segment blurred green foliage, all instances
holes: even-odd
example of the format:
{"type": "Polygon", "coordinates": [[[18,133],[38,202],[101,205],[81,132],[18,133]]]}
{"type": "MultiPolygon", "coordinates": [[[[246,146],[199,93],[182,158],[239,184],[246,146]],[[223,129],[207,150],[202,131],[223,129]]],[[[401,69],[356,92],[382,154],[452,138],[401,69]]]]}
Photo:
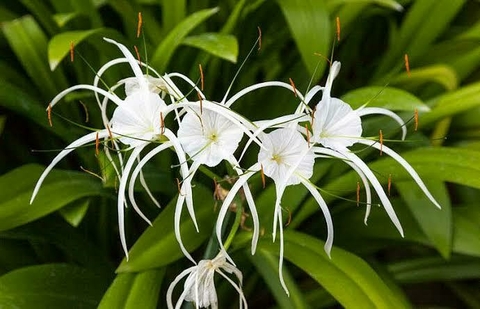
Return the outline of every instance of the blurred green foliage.
{"type": "MultiPolygon", "coordinates": [[[[0,304],[1,308],[96,308],[165,308],[165,291],[172,279],[190,264],[181,255],[172,231],[173,213],[169,203],[177,194],[173,157],[161,153],[145,170],[147,181],[165,207],[158,211],[139,188],[137,195],[150,219],[158,216],[151,228],[127,210],[127,238],[133,246],[129,263],[123,260],[117,234],[114,180],[102,182],[79,168],[108,177],[101,155],[96,158],[94,147],[77,150],[50,175],[34,205],[29,205],[30,194],[43,166],[48,164],[57,151],[86,132],[84,127],[102,128],[101,117],[92,94],[81,92],[70,95],[55,110],[50,127],[45,109],[55,94],[72,85],[92,82],[96,70],[120,52],[102,40],[103,35],[138,48],[141,57],[160,72],[179,71],[194,80],[200,79],[199,63],[205,72],[205,94],[214,101],[222,99],[261,30],[261,49],[252,53],[232,86],[232,93],[259,81],[294,79],[296,87],[304,92],[311,82],[323,82],[327,62],[324,57],[342,61],[342,69],[333,92],[355,107],[368,103],[398,111],[409,124],[408,142],[392,145],[418,172],[442,205],[442,211],[434,208],[395,162],[370,150],[360,154],[386,187],[390,174],[393,180],[391,198],[405,231],[405,239],[398,234],[382,209],[373,209],[367,227],[363,223],[364,209],[355,207],[357,175],[336,159],[317,162],[312,180],[322,189],[334,217],[335,239],[331,260],[323,253],[324,221],[316,204],[303,187],[289,187],[283,201],[293,218],[286,230],[286,280],[292,294],[287,298],[276,279],[278,243],[271,244],[270,229],[275,190],[271,182],[264,190],[258,177],[252,185],[265,233],[256,256],[249,254],[249,231],[240,231],[233,242],[234,256],[244,275],[244,289],[250,308],[339,308],[480,307],[480,166],[480,2],[472,0],[228,0],[224,1],[150,0],[19,0],[0,3],[0,304]],[[138,12],[142,13],[142,35],[137,39],[138,12]],[[419,130],[414,130],[414,108],[419,110],[419,130]],[[75,45],[75,61],[70,61],[70,43],[75,45]],[[410,72],[405,72],[404,55],[409,57],[410,72]],[[337,16],[341,24],[340,34],[336,28],[337,16]]],[[[212,185],[207,177],[199,178],[195,193],[201,233],[197,235],[187,218],[181,224],[187,246],[199,260],[206,249],[215,213],[212,185]]],[[[239,101],[236,110],[255,120],[292,112],[297,102],[282,91],[263,89],[239,101]]],[[[394,140],[400,130],[381,117],[370,117],[364,124],[364,131],[375,136],[379,126],[394,140]]],[[[128,66],[113,67],[103,78],[107,84],[128,76],[128,66]]],[[[220,308],[227,308],[233,291],[223,282],[218,282],[220,308]]],[[[229,172],[225,167],[214,170],[221,177],[229,172]]]]}

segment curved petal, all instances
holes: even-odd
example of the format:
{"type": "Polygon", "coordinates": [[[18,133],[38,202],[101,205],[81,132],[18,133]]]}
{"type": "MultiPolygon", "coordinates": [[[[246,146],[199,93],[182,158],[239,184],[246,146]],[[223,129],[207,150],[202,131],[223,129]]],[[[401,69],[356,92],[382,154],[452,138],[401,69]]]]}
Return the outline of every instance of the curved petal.
{"type": "Polygon", "coordinates": [[[399,124],[402,130],[402,140],[404,140],[406,136],[407,132],[407,129],[405,123],[402,118],[401,118],[395,113],[387,109],[376,107],[366,107],[364,108],[360,108],[356,110],[357,114],[361,117],[363,116],[375,114],[379,114],[391,117],[393,119],[399,124]]]}
{"type": "Polygon", "coordinates": [[[181,272],[172,282],[169,287],[166,294],[167,306],[169,309],[173,309],[174,307],[172,301],[172,299],[173,291],[175,287],[183,278],[191,273],[195,270],[197,266],[193,266],[181,272]]]}
{"type": "Polygon", "coordinates": [[[39,178],[36,184],[34,189],[30,200],[30,204],[32,204],[43,182],[49,173],[55,166],[59,162],[66,156],[71,152],[77,148],[82,146],[97,139],[97,133],[99,138],[103,138],[107,137],[109,133],[105,130],[100,130],[102,131],[94,132],[90,133],[74,141],[58,154],[46,168],[39,178]]]}
{"type": "Polygon", "coordinates": [[[73,91],[78,90],[90,90],[96,93],[98,93],[106,97],[113,102],[118,105],[121,105],[123,102],[120,98],[113,93],[105,91],[105,90],[91,85],[83,84],[79,84],[81,85],[76,85],[66,89],[62,91],[58,94],[55,97],[50,103],[49,107],[47,109],[52,107],[57,103],[67,94],[73,91]]]}
{"type": "Polygon", "coordinates": [[[384,145],[380,146],[376,141],[359,140],[358,142],[378,149],[381,147],[382,151],[391,157],[399,163],[410,175],[415,181],[420,188],[429,199],[437,208],[441,208],[440,204],[436,201],[423,182],[418,174],[409,163],[394,151],[388,147],[384,145]]]}

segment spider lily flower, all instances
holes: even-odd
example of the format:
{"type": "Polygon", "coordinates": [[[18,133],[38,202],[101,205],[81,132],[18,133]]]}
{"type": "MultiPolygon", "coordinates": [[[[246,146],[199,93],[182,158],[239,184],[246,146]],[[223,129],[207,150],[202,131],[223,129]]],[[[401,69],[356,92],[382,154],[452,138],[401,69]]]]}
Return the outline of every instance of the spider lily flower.
{"type": "Polygon", "coordinates": [[[167,291],[167,305],[169,309],[180,309],[184,301],[195,302],[195,308],[205,308],[210,307],[213,309],[218,309],[218,299],[214,279],[215,272],[227,280],[235,289],[239,295],[239,308],[247,308],[248,306],[242,290],[242,283],[243,277],[241,272],[233,265],[228,263],[222,250],[213,260],[201,260],[198,264],[187,269],[180,273],[170,285],[167,291]],[[185,281],[183,291],[174,307],[172,297],[174,289],[179,282],[188,275],[185,281]],[[239,283],[235,283],[227,274],[233,274],[237,279],[239,283]]]}
{"type": "Polygon", "coordinates": [[[371,196],[369,186],[370,183],[377,193],[388,215],[402,236],[403,236],[403,230],[392,206],[380,183],[368,166],[354,153],[347,148],[354,144],[358,143],[379,149],[394,159],[405,168],[420,188],[433,204],[439,208],[441,207],[428,190],[425,185],[416,172],[403,158],[391,149],[375,141],[369,140],[362,137],[361,117],[366,115],[379,114],[388,116],[400,124],[402,131],[402,141],[406,135],[406,126],[402,119],[397,115],[389,110],[381,108],[362,106],[354,111],[348,104],[337,98],[331,97],[331,90],[333,81],[338,74],[340,69],[340,62],[334,62],[331,67],[330,72],[325,87],[313,89],[306,97],[312,98],[314,93],[323,90],[322,99],[317,105],[313,116],[312,127],[313,132],[311,140],[315,143],[324,147],[314,147],[313,150],[318,156],[327,156],[339,158],[345,161],[358,173],[364,184],[367,192],[367,209],[365,217],[365,224],[369,214],[371,205],[371,196]]]}
{"type": "Polygon", "coordinates": [[[239,178],[226,196],[218,215],[216,230],[217,238],[220,244],[222,244],[221,233],[223,222],[228,208],[237,192],[248,180],[252,175],[263,170],[263,173],[274,181],[276,189],[276,200],[274,210],[273,233],[273,239],[275,242],[277,227],[278,226],[280,237],[279,272],[280,281],[288,295],[288,290],[283,279],[282,271],[283,263],[283,226],[281,200],[286,187],[290,185],[303,184],[316,200],[324,214],[327,225],[328,236],[325,246],[326,253],[330,254],[333,241],[333,224],[329,210],[325,202],[314,186],[308,179],[312,176],[315,156],[309,144],[299,132],[293,128],[280,128],[269,133],[260,135],[263,147],[260,150],[258,156],[258,162],[245,171],[239,178]]]}

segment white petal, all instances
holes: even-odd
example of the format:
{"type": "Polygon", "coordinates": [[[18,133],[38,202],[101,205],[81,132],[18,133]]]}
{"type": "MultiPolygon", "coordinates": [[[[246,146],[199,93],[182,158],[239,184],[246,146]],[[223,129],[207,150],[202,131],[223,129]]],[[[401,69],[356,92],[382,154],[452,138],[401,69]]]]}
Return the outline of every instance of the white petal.
{"type": "Polygon", "coordinates": [[[359,140],[358,142],[366,145],[371,146],[377,149],[381,148],[383,152],[390,156],[405,168],[405,169],[411,176],[415,181],[420,188],[424,193],[436,207],[441,208],[440,204],[436,201],[432,194],[429,191],[423,182],[418,174],[409,163],[394,151],[388,147],[384,145],[380,146],[376,141],[359,140]]]}
{"type": "Polygon", "coordinates": [[[406,136],[407,132],[407,129],[405,123],[402,118],[401,119],[398,115],[391,111],[387,109],[376,107],[366,107],[364,108],[360,108],[356,110],[357,114],[361,117],[366,115],[379,114],[388,116],[395,120],[400,126],[402,130],[402,140],[404,140],[406,136]]]}
{"type": "Polygon", "coordinates": [[[125,99],[123,104],[115,109],[111,122],[112,128],[116,134],[121,134],[120,141],[125,144],[133,147],[156,138],[161,132],[161,126],[160,113],[166,106],[165,102],[157,94],[149,92],[144,92],[136,91],[125,99]]]}
{"type": "Polygon", "coordinates": [[[88,143],[96,140],[98,133],[98,139],[108,137],[109,133],[105,130],[101,130],[103,131],[93,132],[88,134],[80,138],[73,142],[69,145],[57,155],[47,167],[39,178],[36,184],[31,197],[30,204],[32,204],[43,182],[49,173],[55,166],[59,162],[66,156],[71,152],[77,148],[82,146],[88,143]]]}
{"type": "Polygon", "coordinates": [[[343,149],[354,144],[356,138],[361,137],[362,129],[360,116],[346,103],[336,98],[330,98],[328,102],[323,100],[318,104],[314,114],[313,127],[313,141],[321,144],[326,147],[334,149],[343,149]]]}
{"type": "Polygon", "coordinates": [[[178,132],[178,136],[183,148],[195,162],[199,162],[211,167],[218,165],[222,160],[227,159],[235,152],[243,135],[243,131],[235,124],[218,113],[208,110],[204,110],[201,112],[197,109],[193,111],[188,111],[182,120],[178,132]]]}

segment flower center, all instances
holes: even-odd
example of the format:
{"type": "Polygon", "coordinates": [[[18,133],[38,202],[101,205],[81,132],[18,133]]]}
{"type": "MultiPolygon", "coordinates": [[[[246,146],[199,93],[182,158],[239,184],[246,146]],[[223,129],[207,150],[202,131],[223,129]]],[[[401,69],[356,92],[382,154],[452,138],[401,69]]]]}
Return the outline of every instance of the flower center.
{"type": "Polygon", "coordinates": [[[271,161],[275,161],[277,164],[281,164],[283,161],[282,156],[278,154],[273,154],[271,158],[271,161]]]}
{"type": "Polygon", "coordinates": [[[212,142],[217,142],[218,140],[218,135],[214,132],[212,133],[208,136],[208,139],[212,142]]]}

